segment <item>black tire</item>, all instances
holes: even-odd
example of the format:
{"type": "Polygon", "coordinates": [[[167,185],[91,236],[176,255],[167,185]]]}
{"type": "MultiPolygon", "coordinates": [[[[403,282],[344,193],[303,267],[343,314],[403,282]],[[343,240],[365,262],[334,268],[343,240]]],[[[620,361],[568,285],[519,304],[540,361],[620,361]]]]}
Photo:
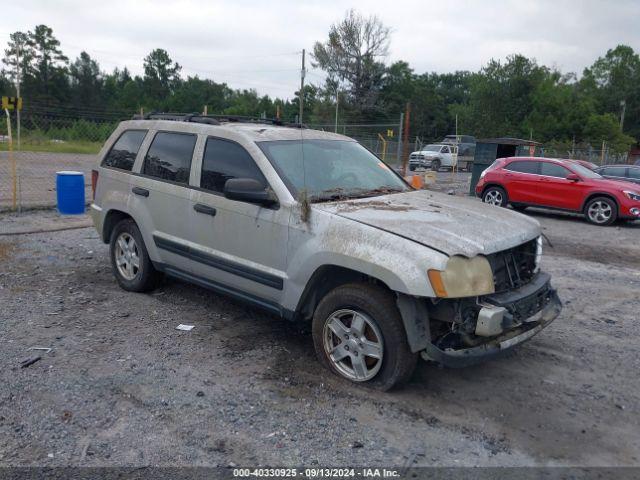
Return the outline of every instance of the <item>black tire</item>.
{"type": "Polygon", "coordinates": [[[114,228],[111,234],[110,243],[110,255],[112,270],[120,287],[127,291],[138,292],[146,292],[154,289],[159,285],[162,280],[163,275],[155,269],[148,254],[145,244],[139,229],[136,224],[132,219],[123,219],[114,228]],[[130,279],[126,278],[117,266],[116,257],[118,248],[116,244],[121,237],[126,239],[126,236],[133,238],[139,262],[139,267],[133,272],[134,276],[130,279]]]}
{"type": "MultiPolygon", "coordinates": [[[[418,353],[412,353],[409,347],[403,323],[392,293],[382,287],[361,283],[354,283],[337,287],[326,295],[319,303],[314,313],[312,325],[313,340],[317,356],[324,366],[342,378],[369,387],[384,391],[407,382],[414,372],[418,357],[418,353]],[[382,337],[382,359],[375,376],[365,381],[355,380],[341,372],[329,355],[325,346],[325,326],[336,313],[344,310],[351,310],[364,315],[375,324],[382,337]]],[[[359,355],[352,349],[351,357],[359,355]]],[[[343,345],[342,338],[339,345],[343,345]]]]}
{"type": "Polygon", "coordinates": [[[414,171],[416,170],[416,166],[415,165],[411,165],[410,163],[409,167],[409,171],[414,171]]]}
{"type": "Polygon", "coordinates": [[[494,186],[488,186],[484,191],[482,195],[482,202],[502,207],[506,207],[508,203],[508,197],[506,191],[502,187],[494,186]]]}
{"type": "Polygon", "coordinates": [[[603,226],[608,226],[612,224],[616,221],[618,214],[618,208],[616,203],[611,198],[605,197],[595,197],[587,202],[584,208],[584,214],[587,220],[594,225],[603,226]]]}
{"type": "Polygon", "coordinates": [[[431,169],[436,172],[439,171],[441,164],[439,159],[433,159],[431,163],[431,169]]]}

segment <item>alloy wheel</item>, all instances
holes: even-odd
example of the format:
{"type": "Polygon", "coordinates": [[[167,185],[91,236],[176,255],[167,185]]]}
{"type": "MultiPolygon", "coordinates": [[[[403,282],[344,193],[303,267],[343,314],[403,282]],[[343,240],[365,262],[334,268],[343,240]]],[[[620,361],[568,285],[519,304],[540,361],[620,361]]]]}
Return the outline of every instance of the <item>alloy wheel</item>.
{"type": "Polygon", "coordinates": [[[488,204],[499,206],[503,205],[503,197],[502,193],[498,190],[489,190],[485,195],[483,201],[488,204]]]}
{"type": "Polygon", "coordinates": [[[339,373],[350,380],[358,382],[363,382],[371,379],[381,370],[384,348],[382,335],[374,320],[364,313],[349,309],[341,309],[331,314],[325,322],[323,332],[324,348],[327,356],[339,373]]]}
{"type": "Polygon", "coordinates": [[[588,214],[590,220],[596,223],[600,224],[605,223],[610,220],[613,212],[611,206],[607,203],[600,200],[593,203],[589,206],[587,214],[588,214]]]}
{"type": "Polygon", "coordinates": [[[122,232],[117,238],[115,246],[115,260],[118,271],[123,278],[130,281],[134,279],[140,270],[140,260],[138,247],[134,238],[128,232],[122,232]]]}

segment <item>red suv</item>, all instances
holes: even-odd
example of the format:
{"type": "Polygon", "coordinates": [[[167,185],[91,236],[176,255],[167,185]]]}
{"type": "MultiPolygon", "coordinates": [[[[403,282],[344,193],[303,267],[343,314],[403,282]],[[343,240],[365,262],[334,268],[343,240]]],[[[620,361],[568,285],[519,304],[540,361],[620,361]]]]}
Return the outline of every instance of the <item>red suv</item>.
{"type": "Polygon", "coordinates": [[[617,218],[632,219],[640,219],[640,186],[632,183],[608,180],[587,168],[575,162],[555,159],[531,157],[511,157],[497,160],[482,173],[475,193],[486,203],[502,206],[509,204],[517,210],[523,210],[529,206],[536,206],[583,213],[590,222],[599,225],[611,225],[617,218]]]}

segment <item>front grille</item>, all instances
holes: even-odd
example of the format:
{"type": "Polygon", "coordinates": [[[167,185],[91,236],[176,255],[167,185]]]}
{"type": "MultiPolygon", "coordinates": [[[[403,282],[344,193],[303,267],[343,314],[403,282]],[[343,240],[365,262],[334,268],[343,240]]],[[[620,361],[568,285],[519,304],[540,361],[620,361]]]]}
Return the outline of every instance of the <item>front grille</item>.
{"type": "Polygon", "coordinates": [[[536,259],[537,243],[536,238],[530,241],[516,247],[487,256],[493,272],[495,288],[496,293],[516,289],[528,283],[534,275],[536,267],[535,263],[536,259]]]}

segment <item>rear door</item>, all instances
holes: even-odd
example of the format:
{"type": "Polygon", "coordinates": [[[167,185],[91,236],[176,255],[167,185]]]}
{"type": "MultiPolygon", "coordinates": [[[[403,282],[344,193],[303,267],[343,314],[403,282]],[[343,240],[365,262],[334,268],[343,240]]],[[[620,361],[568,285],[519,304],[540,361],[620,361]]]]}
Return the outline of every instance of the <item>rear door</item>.
{"type": "Polygon", "coordinates": [[[185,269],[189,268],[184,255],[188,248],[185,237],[189,229],[190,179],[192,160],[197,138],[196,134],[160,131],[156,131],[146,153],[139,174],[132,181],[131,211],[139,225],[147,247],[151,247],[158,258],[154,258],[155,261],[185,269]]]}
{"type": "Polygon", "coordinates": [[[510,201],[517,203],[530,204],[537,204],[539,200],[537,189],[540,188],[539,162],[531,160],[515,160],[504,166],[505,187],[510,201]]]}
{"type": "Polygon", "coordinates": [[[272,307],[278,303],[282,295],[286,266],[286,251],[289,216],[285,208],[267,207],[226,198],[223,193],[225,181],[234,178],[251,178],[259,181],[268,189],[268,184],[263,174],[247,150],[237,142],[217,137],[207,137],[203,153],[198,162],[198,174],[195,180],[189,213],[191,220],[189,238],[192,249],[191,256],[194,261],[194,274],[234,293],[246,295],[267,307],[272,307]]]}

